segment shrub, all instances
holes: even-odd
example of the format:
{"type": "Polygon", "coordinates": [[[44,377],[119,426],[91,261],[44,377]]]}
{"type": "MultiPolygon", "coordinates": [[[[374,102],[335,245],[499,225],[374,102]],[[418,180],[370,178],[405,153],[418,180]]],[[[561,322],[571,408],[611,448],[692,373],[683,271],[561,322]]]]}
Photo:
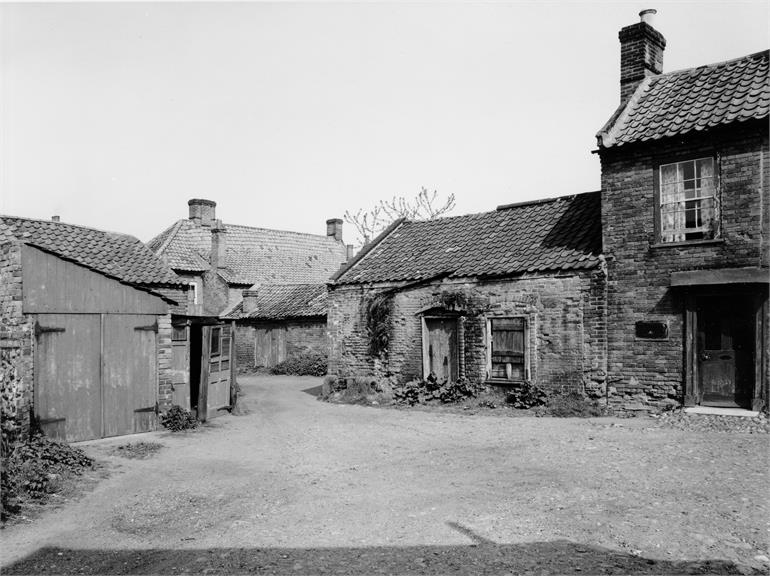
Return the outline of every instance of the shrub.
{"type": "Polygon", "coordinates": [[[515,387],[506,394],[506,403],[511,405],[515,408],[520,409],[527,409],[546,404],[548,396],[546,392],[534,384],[530,383],[525,383],[515,387]]]}
{"type": "Polygon", "coordinates": [[[546,410],[548,414],[558,417],[594,417],[603,415],[603,408],[595,401],[588,400],[582,393],[573,390],[554,395],[548,398],[546,405],[546,410]]]}
{"type": "Polygon", "coordinates": [[[173,432],[181,431],[196,428],[199,424],[198,420],[191,412],[178,405],[174,405],[166,412],[160,415],[160,423],[167,429],[173,432]]]}
{"type": "Polygon", "coordinates": [[[309,351],[300,353],[288,358],[272,367],[271,372],[274,374],[297,375],[322,376],[326,375],[328,367],[327,356],[321,353],[309,351]]]}
{"type": "Polygon", "coordinates": [[[11,449],[8,457],[4,459],[1,472],[2,508],[0,516],[5,520],[19,511],[23,501],[27,498],[41,500],[58,488],[61,477],[73,474],[78,475],[85,469],[92,466],[93,461],[79,449],[52,440],[42,435],[35,435],[28,442],[17,444],[11,449]]]}
{"type": "Polygon", "coordinates": [[[406,383],[394,390],[393,395],[395,402],[411,405],[438,400],[444,403],[458,402],[467,398],[476,397],[481,388],[477,385],[472,383],[465,379],[454,381],[438,382],[434,377],[427,380],[414,380],[406,383]]]}

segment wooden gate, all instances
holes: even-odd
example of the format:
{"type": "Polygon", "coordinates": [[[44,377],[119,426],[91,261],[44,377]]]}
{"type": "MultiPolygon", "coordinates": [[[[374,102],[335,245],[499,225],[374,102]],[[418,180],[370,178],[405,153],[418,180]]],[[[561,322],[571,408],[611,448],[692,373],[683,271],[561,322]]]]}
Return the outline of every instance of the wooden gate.
{"type": "Polygon", "coordinates": [[[45,433],[50,436],[68,441],[77,441],[153,430],[156,426],[157,386],[156,317],[152,315],[104,314],[38,314],[36,327],[35,368],[35,413],[45,433]]]}
{"type": "Polygon", "coordinates": [[[453,318],[424,318],[425,326],[423,345],[425,378],[433,372],[439,382],[448,381],[456,381],[458,377],[457,344],[457,320],[453,318]]]}
{"type": "Polygon", "coordinates": [[[257,327],[255,330],[255,367],[272,367],[286,359],[286,328],[283,326],[273,326],[257,327]]]}

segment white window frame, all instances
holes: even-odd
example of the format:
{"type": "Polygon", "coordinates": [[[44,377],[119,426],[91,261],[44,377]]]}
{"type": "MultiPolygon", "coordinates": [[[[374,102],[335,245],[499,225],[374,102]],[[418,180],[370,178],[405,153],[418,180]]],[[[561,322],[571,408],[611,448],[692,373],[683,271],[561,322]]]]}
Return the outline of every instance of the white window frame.
{"type": "Polygon", "coordinates": [[[719,174],[719,166],[718,159],[713,156],[702,157],[663,163],[657,166],[657,203],[658,242],[665,243],[689,242],[703,240],[713,240],[719,238],[720,231],[719,174]],[[663,176],[664,168],[676,166],[677,179],[667,184],[675,184],[685,194],[684,182],[693,182],[692,190],[695,195],[691,197],[685,197],[672,200],[666,197],[666,190],[664,186],[663,176]],[[713,194],[703,194],[704,187],[700,182],[706,178],[697,176],[697,163],[707,161],[711,162],[713,184],[712,186],[713,194]],[[691,227],[687,226],[687,211],[694,211],[698,220],[702,219],[702,212],[707,201],[711,201],[713,216],[709,223],[691,227]],[[693,164],[693,178],[679,180],[680,165],[693,164]],[[672,215],[674,219],[683,218],[684,222],[682,227],[664,228],[666,218],[672,215]],[[702,238],[687,238],[687,234],[703,234],[702,238]],[[691,202],[693,207],[687,207],[691,202]]]}
{"type": "Polygon", "coordinates": [[[196,305],[198,304],[198,286],[197,282],[193,281],[188,282],[188,287],[192,290],[193,298],[193,304],[196,305]]]}
{"type": "Polygon", "coordinates": [[[487,380],[491,382],[510,383],[531,382],[530,355],[530,327],[532,324],[528,316],[519,314],[509,314],[511,315],[491,316],[486,318],[487,352],[487,380]],[[509,379],[497,377],[492,377],[492,347],[493,343],[492,324],[492,320],[503,320],[506,319],[519,319],[523,320],[523,339],[524,347],[523,358],[524,362],[523,371],[523,379],[509,379]]]}

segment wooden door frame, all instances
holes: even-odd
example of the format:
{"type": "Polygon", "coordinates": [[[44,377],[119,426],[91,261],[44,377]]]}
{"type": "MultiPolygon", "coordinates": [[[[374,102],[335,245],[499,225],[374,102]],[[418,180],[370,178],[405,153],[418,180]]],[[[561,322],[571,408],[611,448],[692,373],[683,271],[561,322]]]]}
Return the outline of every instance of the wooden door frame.
{"type": "Polygon", "coordinates": [[[765,371],[767,348],[765,343],[768,339],[768,328],[765,320],[768,314],[768,294],[761,288],[756,288],[691,290],[686,292],[684,316],[685,326],[684,342],[685,348],[685,383],[684,406],[698,406],[701,393],[700,386],[700,376],[698,370],[698,346],[697,342],[698,322],[698,311],[697,306],[699,298],[710,296],[726,296],[743,295],[751,297],[755,323],[754,344],[754,380],[751,395],[752,410],[761,410],[767,402],[763,397],[763,390],[766,377],[765,371]]]}

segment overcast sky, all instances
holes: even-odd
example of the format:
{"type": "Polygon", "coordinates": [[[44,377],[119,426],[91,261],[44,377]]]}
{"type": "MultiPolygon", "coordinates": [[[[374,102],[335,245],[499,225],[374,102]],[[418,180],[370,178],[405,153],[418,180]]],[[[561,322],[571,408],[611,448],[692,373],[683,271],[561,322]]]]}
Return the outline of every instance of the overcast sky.
{"type": "MultiPolygon", "coordinates": [[[[457,197],[456,214],[491,210],[500,204],[600,189],[600,171],[594,135],[616,108],[619,97],[619,28],[637,22],[640,9],[657,8],[655,27],[667,37],[664,72],[734,58],[770,47],[768,2],[657,2],[197,3],[0,4],[0,213],[46,219],[57,213],[64,221],[132,234],[146,241],[187,214],[187,200],[196,196],[217,201],[217,216],[229,223],[324,234],[326,219],[395,195],[413,196],[423,187],[457,197]]],[[[349,225],[344,239],[355,240],[349,225]]]]}

